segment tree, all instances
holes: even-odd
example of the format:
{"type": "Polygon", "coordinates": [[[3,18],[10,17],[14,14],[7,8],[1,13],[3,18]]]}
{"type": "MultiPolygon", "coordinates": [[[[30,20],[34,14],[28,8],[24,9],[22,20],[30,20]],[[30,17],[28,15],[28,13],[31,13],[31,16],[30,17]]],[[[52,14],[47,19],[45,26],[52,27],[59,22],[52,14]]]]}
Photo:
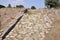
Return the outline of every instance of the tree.
{"type": "Polygon", "coordinates": [[[0,4],[0,8],[5,8],[5,6],[1,5],[0,4]]]}
{"type": "Polygon", "coordinates": [[[32,6],[31,9],[36,9],[36,7],[34,6],[32,6]]]}
{"type": "Polygon", "coordinates": [[[11,8],[11,4],[7,4],[9,5],[6,7],[11,8]]]}
{"type": "Polygon", "coordinates": [[[16,8],[24,8],[24,6],[22,5],[16,5],[16,8]]]}
{"type": "Polygon", "coordinates": [[[52,8],[52,7],[56,8],[59,3],[59,0],[45,0],[45,4],[48,8],[52,8]]]}

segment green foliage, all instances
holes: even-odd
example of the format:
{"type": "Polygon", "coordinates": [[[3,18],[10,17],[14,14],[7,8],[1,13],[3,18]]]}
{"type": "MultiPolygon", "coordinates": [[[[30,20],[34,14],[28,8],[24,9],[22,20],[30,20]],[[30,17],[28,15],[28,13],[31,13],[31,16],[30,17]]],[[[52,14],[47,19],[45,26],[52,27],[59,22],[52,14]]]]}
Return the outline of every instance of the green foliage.
{"type": "Polygon", "coordinates": [[[7,4],[9,5],[6,7],[11,8],[11,4],[7,4]]]}
{"type": "Polygon", "coordinates": [[[24,8],[24,6],[22,5],[16,5],[16,8],[24,8]]]}
{"type": "Polygon", "coordinates": [[[34,6],[32,6],[31,9],[36,9],[36,7],[34,6]]]}
{"type": "Polygon", "coordinates": [[[59,0],[45,0],[45,5],[50,8],[54,7],[54,8],[58,7],[59,3],[59,0]]]}
{"type": "Polygon", "coordinates": [[[0,8],[5,8],[5,6],[1,5],[0,4],[0,8]]]}

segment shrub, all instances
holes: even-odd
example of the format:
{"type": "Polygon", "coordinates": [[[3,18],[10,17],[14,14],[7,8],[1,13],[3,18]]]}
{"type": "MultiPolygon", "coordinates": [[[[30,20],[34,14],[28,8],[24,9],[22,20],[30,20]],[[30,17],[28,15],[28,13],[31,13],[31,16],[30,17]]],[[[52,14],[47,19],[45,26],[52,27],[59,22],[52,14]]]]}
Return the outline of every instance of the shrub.
{"type": "Polygon", "coordinates": [[[0,4],[0,8],[5,8],[5,6],[1,5],[0,4]]]}
{"type": "Polygon", "coordinates": [[[36,9],[36,7],[34,6],[32,6],[31,9],[36,9]]]}
{"type": "Polygon", "coordinates": [[[9,5],[6,7],[11,8],[11,4],[7,4],[9,5]]]}
{"type": "Polygon", "coordinates": [[[16,8],[24,8],[24,6],[22,5],[16,5],[16,8]]]}

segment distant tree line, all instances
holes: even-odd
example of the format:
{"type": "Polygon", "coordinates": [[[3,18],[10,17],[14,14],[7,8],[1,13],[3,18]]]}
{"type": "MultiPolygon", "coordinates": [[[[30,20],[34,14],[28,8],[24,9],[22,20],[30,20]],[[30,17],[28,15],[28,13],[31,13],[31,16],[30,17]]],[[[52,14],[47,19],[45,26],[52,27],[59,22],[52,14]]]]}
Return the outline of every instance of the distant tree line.
{"type": "MultiPolygon", "coordinates": [[[[16,5],[16,7],[12,7],[11,4],[7,4],[9,5],[6,7],[4,5],[0,5],[0,8],[24,8],[24,6],[22,5],[16,5]]],[[[36,7],[34,6],[32,6],[31,9],[36,9],[36,7]]]]}
{"type": "MultiPolygon", "coordinates": [[[[45,6],[48,8],[60,8],[60,0],[45,0],[45,6]]],[[[15,5],[17,6],[13,8],[24,8],[24,6],[22,5],[15,5]]],[[[7,8],[11,8],[12,8],[11,4],[8,4],[7,8]]],[[[4,5],[0,5],[0,8],[6,8],[4,5]]],[[[36,7],[34,6],[32,6],[31,9],[36,9],[36,7]]]]}

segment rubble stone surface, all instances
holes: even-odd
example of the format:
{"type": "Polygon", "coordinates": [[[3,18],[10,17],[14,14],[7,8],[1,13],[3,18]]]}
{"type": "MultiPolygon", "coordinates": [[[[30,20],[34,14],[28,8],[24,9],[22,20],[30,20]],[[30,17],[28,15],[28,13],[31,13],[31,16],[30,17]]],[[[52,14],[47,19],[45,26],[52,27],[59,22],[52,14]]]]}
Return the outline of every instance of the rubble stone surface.
{"type": "Polygon", "coordinates": [[[47,14],[42,15],[41,13],[34,13],[36,14],[33,13],[31,14],[25,14],[23,17],[15,27],[9,34],[6,38],[5,40],[9,40],[7,39],[12,40],[44,40],[45,36],[45,33],[48,33],[50,28],[54,27],[50,24],[52,24],[51,18],[50,20],[47,14]]]}
{"type": "MultiPolygon", "coordinates": [[[[49,34],[50,30],[56,26],[52,25],[56,20],[60,20],[60,12],[58,8],[58,10],[52,9],[41,9],[39,10],[28,10],[30,11],[26,14],[24,14],[24,16],[22,18],[15,27],[6,37],[4,40],[45,40],[45,37],[47,36],[44,34],[49,34]]],[[[16,18],[19,16],[18,14],[16,18]]],[[[3,20],[2,25],[3,23],[4,22],[5,23],[3,20]]],[[[13,19],[12,23],[14,21],[13,19]]],[[[48,39],[46,39],[46,40],[50,40],[48,39]]],[[[18,13],[20,13],[19,11],[18,13]]],[[[15,17],[14,15],[13,17],[15,17]]],[[[9,24],[8,26],[10,26],[9,24]]],[[[46,37],[48,38],[48,36],[46,37]]],[[[11,17],[11,16],[10,15],[10,17],[11,17]]],[[[5,19],[5,18],[4,17],[4,19],[5,19]]],[[[10,22],[9,21],[9,23],[10,23],[10,22]]],[[[0,31],[1,31],[1,30],[0,29],[0,31]]],[[[0,32],[0,34],[1,34],[1,33],[0,32]]],[[[55,34],[54,33],[54,35],[55,35],[55,34]]],[[[52,36],[51,35],[51,37],[52,37],[52,36]]]]}

